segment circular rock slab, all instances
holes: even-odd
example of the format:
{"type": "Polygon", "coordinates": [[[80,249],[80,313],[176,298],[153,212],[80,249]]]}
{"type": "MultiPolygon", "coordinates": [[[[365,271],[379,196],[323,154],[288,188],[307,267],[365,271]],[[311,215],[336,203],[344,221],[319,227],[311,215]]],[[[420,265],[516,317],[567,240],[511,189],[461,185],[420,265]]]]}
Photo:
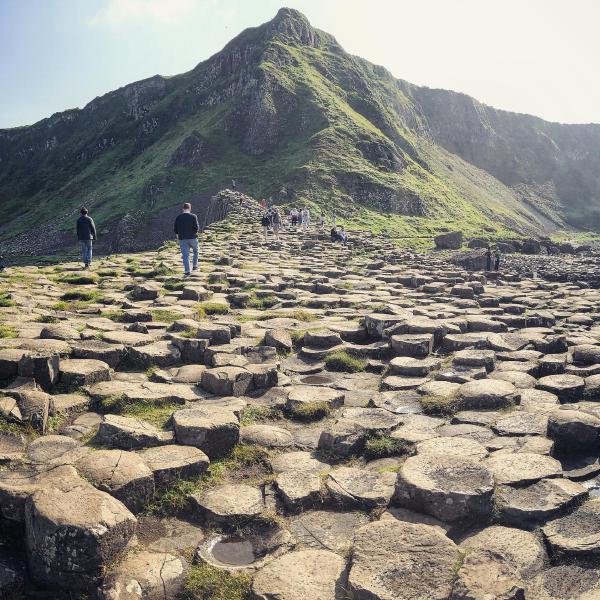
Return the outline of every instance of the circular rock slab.
{"type": "Polygon", "coordinates": [[[217,522],[226,523],[245,521],[258,517],[264,509],[264,502],[262,493],[259,488],[243,484],[226,484],[210,489],[203,493],[190,496],[192,502],[206,518],[217,522]]]}
{"type": "Polygon", "coordinates": [[[431,515],[445,522],[452,522],[473,519],[483,519],[491,515],[494,481],[491,472],[477,461],[459,456],[447,456],[423,454],[407,459],[398,475],[395,497],[400,505],[431,515]]]}
{"type": "Polygon", "coordinates": [[[544,571],[532,580],[527,587],[527,599],[540,600],[597,600],[600,596],[600,571],[595,568],[583,568],[573,564],[552,567],[544,571]]]}
{"type": "Polygon", "coordinates": [[[456,404],[458,410],[495,410],[508,407],[514,405],[518,397],[518,392],[515,386],[511,383],[506,381],[493,379],[482,379],[469,382],[462,385],[459,389],[456,404]]]}
{"type": "Polygon", "coordinates": [[[531,528],[549,520],[587,496],[589,491],[582,485],[567,479],[556,478],[554,479],[544,479],[530,485],[515,487],[508,485],[498,485],[496,489],[495,500],[500,522],[516,527],[525,528],[531,528]]]}
{"type": "Polygon", "coordinates": [[[298,409],[304,405],[311,404],[324,404],[331,408],[337,408],[343,404],[344,398],[344,393],[327,387],[323,387],[307,385],[289,386],[288,396],[286,406],[288,410],[293,411],[298,409]]]}
{"type": "Polygon", "coordinates": [[[501,557],[503,561],[508,563],[511,567],[520,577],[527,578],[534,576],[543,569],[546,558],[546,553],[542,544],[534,534],[518,529],[500,526],[493,526],[486,528],[474,535],[468,537],[460,543],[460,548],[470,552],[490,551],[501,557]]]}
{"type": "Polygon", "coordinates": [[[574,402],[581,398],[585,385],[585,380],[579,376],[563,374],[551,375],[541,378],[537,381],[536,388],[556,394],[561,402],[574,402]]]}
{"type": "Polygon", "coordinates": [[[452,587],[452,574],[461,556],[457,547],[444,533],[440,528],[427,525],[384,519],[366,525],[357,530],[352,555],[352,565],[348,580],[348,587],[354,600],[413,600],[422,599],[441,600],[449,597],[452,587]]]}
{"type": "Polygon", "coordinates": [[[488,453],[487,449],[480,443],[472,439],[459,437],[439,437],[426,440],[417,444],[417,454],[433,454],[450,456],[450,455],[469,458],[476,460],[480,460],[487,457],[488,453]]]}
{"type": "Polygon", "coordinates": [[[535,482],[545,478],[559,477],[562,473],[562,468],[560,462],[551,457],[533,453],[522,452],[518,453],[507,453],[506,452],[493,454],[486,462],[486,466],[492,471],[497,484],[501,484],[522,485],[535,482]]]}
{"type": "Polygon", "coordinates": [[[259,571],[254,580],[252,588],[255,600],[272,600],[276,598],[282,600],[334,600],[341,598],[346,584],[345,570],[346,566],[342,557],[330,551],[313,549],[291,552],[272,561],[259,571]]]}
{"type": "Polygon", "coordinates": [[[336,502],[348,508],[355,508],[365,510],[387,506],[394,492],[396,473],[392,472],[381,472],[351,467],[339,467],[330,471],[325,481],[325,485],[329,493],[336,502]]]}
{"type": "Polygon", "coordinates": [[[600,556],[600,498],[583,504],[570,514],[551,521],[542,528],[543,535],[553,554],[567,557],[582,556],[600,556]]]}
{"type": "Polygon", "coordinates": [[[369,520],[366,515],[358,511],[348,512],[326,511],[306,511],[291,520],[290,525],[290,530],[299,543],[306,547],[333,551],[339,554],[347,554],[351,547],[355,532],[360,526],[367,524],[369,520]]]}
{"type": "Polygon", "coordinates": [[[250,444],[255,444],[271,448],[284,448],[292,445],[293,438],[291,433],[285,429],[273,425],[261,424],[254,424],[240,428],[240,440],[245,443],[250,444]]]}

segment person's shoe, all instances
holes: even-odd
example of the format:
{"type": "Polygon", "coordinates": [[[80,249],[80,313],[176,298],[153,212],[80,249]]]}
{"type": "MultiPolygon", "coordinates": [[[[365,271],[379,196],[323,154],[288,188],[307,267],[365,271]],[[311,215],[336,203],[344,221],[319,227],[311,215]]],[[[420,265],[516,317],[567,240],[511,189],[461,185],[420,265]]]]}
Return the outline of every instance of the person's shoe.
{"type": "Polygon", "coordinates": [[[194,267],[193,266],[192,271],[198,271],[198,267],[194,267]]]}
{"type": "Polygon", "coordinates": [[[185,272],[187,273],[184,273],[184,277],[190,277],[190,273],[189,272],[185,272]]]}

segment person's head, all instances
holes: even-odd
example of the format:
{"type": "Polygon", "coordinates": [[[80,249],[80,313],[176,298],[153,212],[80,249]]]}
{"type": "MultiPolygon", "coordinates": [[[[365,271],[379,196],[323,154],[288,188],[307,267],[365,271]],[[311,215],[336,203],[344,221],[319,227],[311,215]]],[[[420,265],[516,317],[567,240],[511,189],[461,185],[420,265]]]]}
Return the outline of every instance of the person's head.
{"type": "Polygon", "coordinates": [[[88,209],[85,207],[81,207],[80,212],[81,215],[87,215],[88,213],[88,209]]]}
{"type": "Polygon", "coordinates": [[[191,212],[191,204],[186,202],[186,203],[183,204],[182,208],[183,212],[191,212]]]}

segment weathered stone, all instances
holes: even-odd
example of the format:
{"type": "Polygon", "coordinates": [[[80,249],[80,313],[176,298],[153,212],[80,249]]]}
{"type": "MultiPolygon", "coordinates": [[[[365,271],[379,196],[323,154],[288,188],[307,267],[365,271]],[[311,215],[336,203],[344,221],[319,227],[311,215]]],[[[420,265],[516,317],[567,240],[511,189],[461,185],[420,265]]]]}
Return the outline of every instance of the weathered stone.
{"type": "Polygon", "coordinates": [[[116,415],[107,414],[100,424],[97,433],[97,438],[98,442],[108,447],[129,450],[141,449],[153,446],[160,446],[172,442],[174,433],[160,430],[157,427],[141,419],[116,415]]]}
{"type": "Polygon", "coordinates": [[[394,492],[394,487],[396,480],[396,473],[390,472],[379,473],[375,471],[351,467],[338,467],[330,471],[324,482],[328,492],[335,502],[347,508],[352,508],[364,510],[368,510],[387,506],[394,492]]]}
{"type": "Polygon", "coordinates": [[[562,470],[560,463],[556,460],[550,457],[532,453],[494,453],[485,463],[487,467],[493,474],[497,484],[501,484],[522,485],[535,482],[545,478],[560,477],[562,470]]]}
{"type": "Polygon", "coordinates": [[[352,564],[348,579],[348,588],[356,600],[388,600],[432,598],[440,599],[449,597],[452,587],[452,572],[459,559],[460,554],[455,544],[447,538],[440,528],[427,525],[384,519],[366,525],[357,530],[352,555],[352,564]],[[423,560],[423,551],[427,552],[427,561],[423,560]]]}
{"type": "Polygon", "coordinates": [[[552,375],[540,378],[535,386],[539,389],[547,391],[557,395],[561,402],[572,402],[578,400],[582,396],[586,381],[582,378],[574,375],[560,374],[562,375],[552,375]]]}
{"type": "Polygon", "coordinates": [[[492,474],[487,468],[476,461],[462,457],[423,454],[407,459],[398,475],[395,498],[400,505],[424,512],[446,522],[451,522],[469,519],[474,520],[486,519],[491,514],[494,483],[492,474]]]}
{"type": "Polygon", "coordinates": [[[78,484],[65,489],[49,485],[37,490],[27,502],[25,519],[27,554],[30,572],[35,582],[51,589],[61,589],[69,591],[90,589],[96,584],[105,568],[116,561],[122,554],[135,531],[136,519],[120,501],[82,481],[78,484]]]}
{"type": "Polygon", "coordinates": [[[346,584],[345,563],[342,557],[330,551],[309,549],[291,552],[273,560],[261,569],[256,576],[252,585],[252,591],[256,600],[270,600],[274,598],[279,598],[287,600],[335,600],[341,597],[346,584]]]}
{"type": "Polygon", "coordinates": [[[190,496],[190,500],[197,510],[206,518],[219,523],[228,524],[244,522],[258,517],[265,508],[262,491],[258,488],[243,484],[227,484],[212,488],[200,494],[194,494],[190,496]]]}
{"type": "Polygon", "coordinates": [[[141,458],[135,453],[118,450],[99,450],[81,458],[76,465],[79,472],[99,489],[110,494],[119,500],[133,512],[137,512],[152,500],[154,495],[154,485],[152,473],[141,458]]]}
{"type": "Polygon", "coordinates": [[[600,498],[586,502],[569,514],[549,522],[542,528],[542,532],[552,554],[565,557],[592,556],[600,556],[600,498]]]}
{"type": "Polygon", "coordinates": [[[209,392],[221,396],[239,396],[243,395],[251,388],[253,380],[253,374],[243,368],[231,366],[209,369],[203,372],[202,377],[201,384],[204,389],[209,392]]]}
{"type": "Polygon", "coordinates": [[[149,448],[143,451],[139,455],[152,472],[156,488],[165,487],[178,480],[201,476],[207,469],[210,461],[206,454],[197,448],[190,446],[169,445],[159,447],[149,448]]]}
{"type": "Polygon", "coordinates": [[[255,424],[243,427],[240,429],[240,440],[245,443],[250,444],[255,444],[266,447],[275,448],[283,448],[292,445],[292,436],[290,432],[285,429],[276,426],[264,424],[255,424]]]}
{"type": "Polygon", "coordinates": [[[513,405],[518,399],[518,393],[514,385],[508,382],[497,380],[484,379],[469,382],[462,385],[459,390],[456,401],[457,408],[460,410],[485,410],[506,408],[513,405]]]}
{"type": "Polygon", "coordinates": [[[240,428],[238,419],[232,411],[215,407],[195,407],[188,409],[183,409],[175,412],[172,417],[175,433],[178,443],[198,447],[212,459],[226,454],[239,440],[240,428]]]}

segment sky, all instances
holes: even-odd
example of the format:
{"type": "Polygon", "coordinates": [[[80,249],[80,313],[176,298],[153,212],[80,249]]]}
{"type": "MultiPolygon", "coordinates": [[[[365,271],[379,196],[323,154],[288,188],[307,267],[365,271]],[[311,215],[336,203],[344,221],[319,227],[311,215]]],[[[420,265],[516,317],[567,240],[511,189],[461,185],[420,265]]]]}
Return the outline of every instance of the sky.
{"type": "Polygon", "coordinates": [[[30,124],[59,111],[83,106],[97,96],[154,74],[173,75],[189,70],[219,50],[241,30],[270,20],[281,6],[295,7],[304,13],[314,26],[333,34],[347,51],[384,66],[397,77],[421,85],[463,92],[497,108],[537,115],[548,120],[569,123],[600,122],[600,79],[598,75],[600,0],[0,0],[0,128],[30,124]]]}

